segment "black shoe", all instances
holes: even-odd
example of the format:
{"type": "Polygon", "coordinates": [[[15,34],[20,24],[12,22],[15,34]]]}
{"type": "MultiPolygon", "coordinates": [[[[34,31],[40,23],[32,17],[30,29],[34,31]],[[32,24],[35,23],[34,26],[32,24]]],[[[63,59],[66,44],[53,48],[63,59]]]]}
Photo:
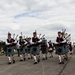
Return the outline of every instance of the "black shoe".
{"type": "Polygon", "coordinates": [[[63,58],[67,61],[69,59],[67,58],[63,58]]]}
{"type": "Polygon", "coordinates": [[[53,58],[53,55],[52,56],[53,58]]]}
{"type": "Polygon", "coordinates": [[[34,62],[34,64],[37,64],[37,62],[34,62]]]}
{"type": "Polygon", "coordinates": [[[28,59],[30,59],[29,57],[28,59]]]}
{"type": "Polygon", "coordinates": [[[46,59],[47,61],[47,56],[46,59]]]}
{"type": "Polygon", "coordinates": [[[52,56],[54,55],[50,56],[50,58],[54,57],[52,56]]]}
{"type": "Polygon", "coordinates": [[[31,58],[32,59],[33,59],[32,55],[31,58]]]}
{"type": "Polygon", "coordinates": [[[49,57],[52,58],[52,56],[49,57]]]}
{"type": "Polygon", "coordinates": [[[8,64],[11,64],[11,62],[8,62],[8,64]]]}
{"type": "Polygon", "coordinates": [[[62,62],[59,62],[59,64],[62,64],[62,62]]]}
{"type": "Polygon", "coordinates": [[[62,61],[61,64],[64,64],[64,61],[62,61]]]}
{"type": "Polygon", "coordinates": [[[23,60],[20,60],[21,63],[23,60]]]}
{"type": "Polygon", "coordinates": [[[41,59],[44,60],[45,60],[45,58],[41,59]]]}
{"type": "Polygon", "coordinates": [[[72,53],[69,54],[72,55],[72,53]]]}
{"type": "Polygon", "coordinates": [[[27,58],[24,58],[24,62],[26,59],[27,58]]]}
{"type": "Polygon", "coordinates": [[[15,60],[13,60],[13,63],[15,63],[15,60]]]}
{"type": "Polygon", "coordinates": [[[38,64],[40,61],[40,59],[38,59],[38,64]]]}

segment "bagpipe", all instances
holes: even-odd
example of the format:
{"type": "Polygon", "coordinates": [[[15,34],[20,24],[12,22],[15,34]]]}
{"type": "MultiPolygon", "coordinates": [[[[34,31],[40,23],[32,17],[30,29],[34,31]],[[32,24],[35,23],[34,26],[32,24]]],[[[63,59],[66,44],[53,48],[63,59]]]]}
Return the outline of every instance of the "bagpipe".
{"type": "Polygon", "coordinates": [[[72,41],[71,40],[71,34],[66,33],[66,29],[62,29],[62,35],[64,39],[68,42],[72,41]]]}

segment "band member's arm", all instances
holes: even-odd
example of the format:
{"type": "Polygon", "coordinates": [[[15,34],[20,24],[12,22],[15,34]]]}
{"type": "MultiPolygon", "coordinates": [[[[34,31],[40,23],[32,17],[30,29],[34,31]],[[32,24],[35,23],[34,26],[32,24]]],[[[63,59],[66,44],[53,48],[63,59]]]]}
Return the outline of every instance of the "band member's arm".
{"type": "Polygon", "coordinates": [[[34,43],[31,38],[30,43],[30,44],[34,44],[34,43]]]}
{"type": "Polygon", "coordinates": [[[66,41],[67,40],[63,40],[62,43],[65,43],[66,41]]]}
{"type": "Polygon", "coordinates": [[[24,45],[27,45],[27,43],[28,42],[24,41],[24,45]]]}
{"type": "Polygon", "coordinates": [[[19,41],[17,41],[17,45],[16,45],[18,49],[20,46],[19,41]]]}
{"type": "Polygon", "coordinates": [[[11,44],[7,42],[7,41],[6,39],[6,45],[10,45],[11,44]]]}
{"type": "Polygon", "coordinates": [[[42,42],[41,38],[38,42],[40,42],[38,43],[42,42]]]}
{"type": "Polygon", "coordinates": [[[49,43],[47,41],[47,47],[49,47],[49,43]]]}

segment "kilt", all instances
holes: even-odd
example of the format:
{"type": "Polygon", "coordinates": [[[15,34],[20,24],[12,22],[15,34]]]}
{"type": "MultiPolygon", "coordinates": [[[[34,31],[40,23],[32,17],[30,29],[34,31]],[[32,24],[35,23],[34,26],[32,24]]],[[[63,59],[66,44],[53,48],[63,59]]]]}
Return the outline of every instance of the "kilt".
{"type": "Polygon", "coordinates": [[[32,46],[31,49],[31,53],[34,54],[39,54],[40,52],[39,46],[32,46]]]}
{"type": "Polygon", "coordinates": [[[14,55],[14,47],[7,47],[6,54],[9,55],[14,55]]]}
{"type": "Polygon", "coordinates": [[[27,48],[27,53],[31,53],[31,48],[27,48]]]}
{"type": "Polygon", "coordinates": [[[26,53],[25,52],[25,47],[20,47],[19,49],[19,53],[22,54],[26,53]]]}
{"type": "Polygon", "coordinates": [[[28,51],[26,47],[25,49],[25,53],[28,53],[28,51]]]}
{"type": "Polygon", "coordinates": [[[67,54],[68,50],[69,52],[68,45],[64,45],[66,52],[67,54]]]}
{"type": "Polygon", "coordinates": [[[43,54],[47,53],[47,48],[45,47],[41,47],[41,50],[43,54]]]}
{"type": "Polygon", "coordinates": [[[53,48],[49,48],[48,51],[49,52],[53,52],[53,48]]]}
{"type": "Polygon", "coordinates": [[[67,53],[68,49],[67,50],[67,45],[65,45],[57,46],[59,45],[55,46],[56,50],[56,54],[61,55],[67,53]]]}

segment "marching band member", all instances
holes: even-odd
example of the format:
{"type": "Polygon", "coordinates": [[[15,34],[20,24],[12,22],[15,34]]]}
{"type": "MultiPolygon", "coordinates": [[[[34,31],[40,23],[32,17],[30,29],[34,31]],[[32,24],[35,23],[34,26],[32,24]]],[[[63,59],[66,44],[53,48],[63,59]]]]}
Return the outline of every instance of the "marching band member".
{"type": "Polygon", "coordinates": [[[37,64],[37,62],[40,62],[40,54],[39,56],[40,52],[39,45],[41,41],[40,40],[37,36],[37,33],[35,32],[33,32],[33,36],[31,40],[31,44],[32,44],[31,50],[33,55],[34,60],[34,64],[37,64]]]}
{"type": "Polygon", "coordinates": [[[11,33],[8,33],[8,38],[6,42],[6,46],[7,48],[6,52],[8,57],[8,64],[11,64],[12,63],[12,59],[14,64],[15,63],[14,56],[14,47],[16,44],[15,40],[11,37],[11,33]],[[11,57],[12,57],[12,58],[11,59],[11,57]]]}
{"type": "Polygon", "coordinates": [[[19,49],[18,39],[17,41],[16,47],[18,54],[18,58],[20,56],[19,49]]]}
{"type": "Polygon", "coordinates": [[[26,42],[27,40],[26,50],[27,48],[28,59],[32,59],[31,48],[31,38],[27,38],[26,42]]]}
{"type": "Polygon", "coordinates": [[[59,56],[59,62],[60,60],[59,64],[64,64],[63,58],[64,60],[63,55],[64,54],[66,53],[65,47],[62,45],[64,45],[66,41],[62,38],[62,36],[61,32],[58,32],[58,37],[56,39],[57,44],[56,47],[56,54],[60,55],[59,56]]]}
{"type": "Polygon", "coordinates": [[[60,33],[62,34],[62,37],[65,41],[66,39],[66,45],[65,46],[66,50],[65,48],[66,53],[63,55],[65,56],[63,56],[66,61],[68,60],[68,43],[66,38],[65,37],[65,33],[64,32],[60,33]]]}
{"type": "Polygon", "coordinates": [[[70,55],[72,55],[72,43],[71,42],[67,45],[69,45],[70,55]]]}
{"type": "Polygon", "coordinates": [[[54,57],[53,56],[53,42],[52,44],[51,40],[47,43],[49,43],[49,47],[48,51],[50,55],[50,58],[54,57]]]}
{"type": "Polygon", "coordinates": [[[48,44],[46,39],[44,38],[43,37],[41,44],[41,50],[43,55],[43,59],[42,60],[48,59],[47,58],[47,51],[48,53],[47,49],[49,46],[49,44],[48,44]]]}
{"type": "Polygon", "coordinates": [[[21,61],[25,60],[24,61],[26,60],[25,55],[25,47],[26,43],[22,38],[22,36],[19,37],[19,43],[18,41],[19,47],[20,58],[20,62],[21,61]]]}

